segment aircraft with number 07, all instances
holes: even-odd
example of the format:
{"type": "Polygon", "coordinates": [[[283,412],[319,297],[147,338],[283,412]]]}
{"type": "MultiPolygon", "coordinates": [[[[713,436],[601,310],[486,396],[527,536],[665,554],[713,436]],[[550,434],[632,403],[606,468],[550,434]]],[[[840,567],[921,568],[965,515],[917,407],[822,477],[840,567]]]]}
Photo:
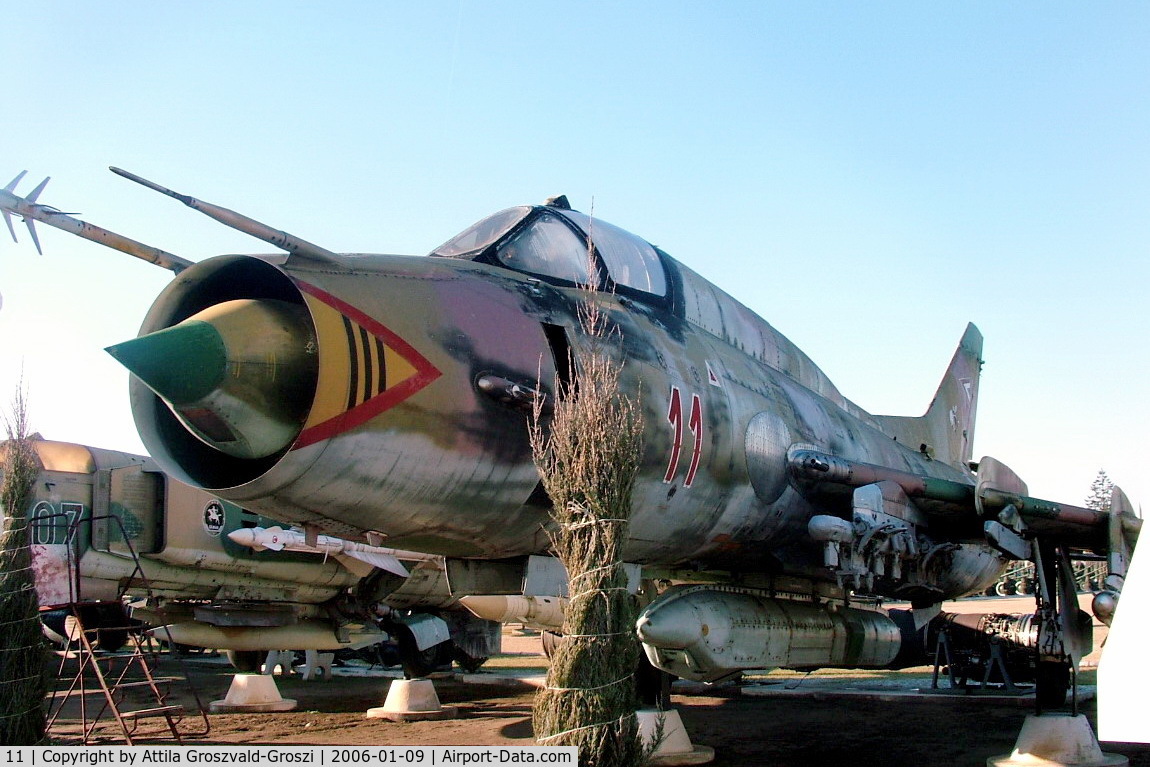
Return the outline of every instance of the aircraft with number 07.
{"type": "MultiPolygon", "coordinates": [[[[1140,525],[1120,490],[1109,513],[1036,499],[1009,467],[992,458],[970,461],[983,345],[978,329],[968,325],[929,408],[922,417],[871,415],[846,399],[806,355],[747,307],[640,237],[570,208],[565,198],[498,211],[433,250],[429,257],[337,254],[236,213],[113,170],[282,249],[280,256],[223,255],[195,263],[107,232],[6,190],[3,210],[73,231],[177,272],[149,310],[139,337],[108,349],[132,373],[131,404],[142,439],[159,466],[179,479],[306,531],[445,556],[451,591],[482,617],[557,626],[559,610],[540,618],[539,599],[563,596],[564,576],[548,553],[551,521],[527,436],[533,405],[560,396],[577,396],[580,357],[587,345],[577,315],[583,302],[595,302],[618,331],[625,360],[621,385],[642,404],[645,438],[625,556],[645,605],[636,629],[650,663],[671,674],[708,682],[760,668],[884,667],[925,662],[941,632],[976,656],[992,634],[1022,655],[1009,669],[1017,681],[1030,674],[1047,704],[1063,700],[1078,660],[1089,650],[1089,618],[1078,609],[1072,573],[1075,557],[1106,558],[1110,575],[1094,609],[1104,619],[1111,615],[1140,525]],[[1034,560],[1039,574],[1035,615],[961,618],[939,612],[942,601],[986,589],[1012,560],[1034,560]],[[906,600],[908,610],[878,610],[879,598],[906,600]]],[[[377,569],[356,588],[364,608],[398,588],[401,576],[377,569]]]]}

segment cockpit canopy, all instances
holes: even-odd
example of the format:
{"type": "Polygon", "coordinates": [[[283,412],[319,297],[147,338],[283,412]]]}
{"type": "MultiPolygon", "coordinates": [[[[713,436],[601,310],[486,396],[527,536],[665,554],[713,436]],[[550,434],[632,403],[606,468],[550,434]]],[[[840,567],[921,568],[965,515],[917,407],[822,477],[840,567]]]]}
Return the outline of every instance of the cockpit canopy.
{"type": "Polygon", "coordinates": [[[663,265],[654,247],[637,236],[606,222],[573,210],[547,206],[521,206],[501,211],[480,221],[433,251],[432,256],[468,259],[495,264],[560,283],[602,289],[622,288],[657,297],[666,297],[667,280],[663,265]]]}

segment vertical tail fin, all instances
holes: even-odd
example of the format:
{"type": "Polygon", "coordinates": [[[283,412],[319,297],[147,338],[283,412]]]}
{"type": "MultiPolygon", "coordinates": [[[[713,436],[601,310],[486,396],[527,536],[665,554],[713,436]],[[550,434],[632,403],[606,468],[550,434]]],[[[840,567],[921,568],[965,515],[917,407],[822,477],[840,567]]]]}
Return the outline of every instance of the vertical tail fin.
{"type": "Polygon", "coordinates": [[[884,431],[909,446],[921,449],[941,461],[964,469],[972,457],[972,452],[983,339],[975,324],[968,324],[957,349],[926,413],[921,417],[875,416],[884,431]]]}

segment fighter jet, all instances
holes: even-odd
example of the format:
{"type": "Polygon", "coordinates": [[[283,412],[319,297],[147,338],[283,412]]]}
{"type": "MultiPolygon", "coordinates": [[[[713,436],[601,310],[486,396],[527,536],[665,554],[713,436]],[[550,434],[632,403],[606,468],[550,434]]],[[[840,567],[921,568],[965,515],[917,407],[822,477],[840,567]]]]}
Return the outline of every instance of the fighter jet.
{"type": "MultiPolygon", "coordinates": [[[[1097,612],[1112,610],[1140,524],[1120,492],[1110,513],[1036,499],[1013,471],[992,457],[971,461],[983,336],[968,325],[928,409],[921,417],[871,415],[847,399],[806,355],[754,312],[645,239],[572,208],[564,197],[506,209],[480,221],[423,256],[338,254],[228,210],[113,170],[285,251],[281,256],[223,255],[194,264],[128,240],[107,243],[177,272],[147,314],[139,337],[107,350],[132,372],[131,405],[144,444],[167,473],[233,502],[319,534],[445,556],[453,596],[562,597],[562,578],[547,558],[552,520],[527,437],[533,409],[578,392],[581,358],[590,343],[578,320],[581,305],[596,304],[622,342],[624,392],[642,405],[645,434],[625,557],[652,588],[636,629],[650,663],[671,674],[709,682],[760,668],[879,667],[922,661],[911,650],[945,622],[941,602],[988,588],[1011,560],[1032,559],[1038,572],[1037,614],[999,622],[1003,638],[1028,650],[1042,699],[1059,703],[1089,642],[1088,619],[1077,608],[1071,559],[1107,557],[1110,575],[1097,612]],[[907,611],[875,609],[881,599],[907,601],[907,611]]],[[[36,219],[39,206],[9,193],[6,210],[36,219]]],[[[397,584],[391,573],[372,582],[378,599],[397,584]]],[[[506,603],[475,600],[475,606],[507,618],[506,603]]]]}
{"type": "MultiPolygon", "coordinates": [[[[460,632],[470,616],[449,595],[441,559],[432,555],[398,551],[321,535],[309,544],[304,534],[165,476],[148,457],[34,437],[29,441],[40,463],[40,475],[26,506],[34,574],[45,634],[61,645],[74,635],[68,619],[75,614],[103,651],[120,649],[130,633],[148,625],[156,637],[182,645],[224,650],[238,669],[256,669],[270,650],[355,650],[395,638],[396,659],[414,676],[452,659],[468,668],[478,667],[498,646],[498,626],[470,620],[470,632],[460,632]],[[357,583],[375,568],[401,576],[400,586],[370,612],[341,616],[340,608],[357,583]]],[[[0,442],[0,479],[7,469],[8,442],[0,442]]],[[[377,647],[372,658],[386,657],[377,647]]]]}

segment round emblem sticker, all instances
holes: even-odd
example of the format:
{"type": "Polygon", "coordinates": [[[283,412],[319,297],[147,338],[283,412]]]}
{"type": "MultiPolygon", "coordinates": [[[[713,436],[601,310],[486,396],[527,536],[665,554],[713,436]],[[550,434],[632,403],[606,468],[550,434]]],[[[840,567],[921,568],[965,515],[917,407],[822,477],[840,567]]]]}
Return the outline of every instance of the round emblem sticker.
{"type": "Polygon", "coordinates": [[[203,517],[203,523],[205,531],[210,535],[217,538],[220,534],[224,525],[224,509],[222,503],[217,500],[213,500],[205,506],[203,517]]]}

